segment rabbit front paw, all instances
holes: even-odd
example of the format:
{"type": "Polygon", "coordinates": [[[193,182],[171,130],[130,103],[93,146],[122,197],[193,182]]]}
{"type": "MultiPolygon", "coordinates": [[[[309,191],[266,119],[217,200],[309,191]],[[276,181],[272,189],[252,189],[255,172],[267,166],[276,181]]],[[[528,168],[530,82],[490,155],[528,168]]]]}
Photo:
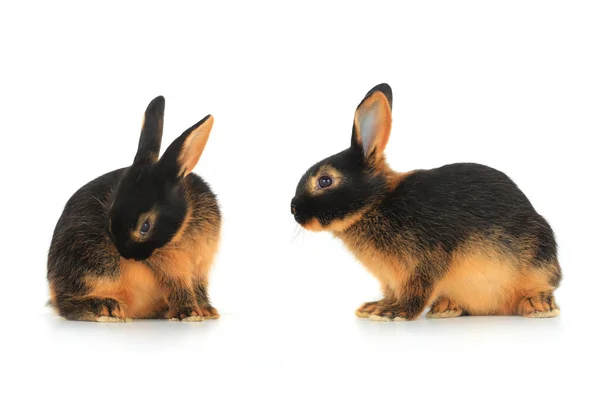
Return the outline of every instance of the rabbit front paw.
{"type": "Polygon", "coordinates": [[[465,314],[464,310],[453,301],[445,297],[443,297],[436,300],[432,305],[430,311],[425,315],[429,318],[449,318],[458,317],[465,314]]]}
{"type": "Polygon", "coordinates": [[[381,321],[385,322],[392,321],[405,321],[411,319],[402,307],[401,308],[398,304],[387,301],[382,301],[370,312],[369,319],[375,321],[381,321]]]}
{"type": "Polygon", "coordinates": [[[199,322],[204,320],[202,312],[197,306],[178,306],[170,309],[167,314],[166,318],[172,321],[199,322]]]}
{"type": "Polygon", "coordinates": [[[385,299],[382,299],[378,301],[367,302],[362,305],[355,311],[355,315],[360,318],[369,318],[372,313],[380,306],[385,302],[385,299]]]}

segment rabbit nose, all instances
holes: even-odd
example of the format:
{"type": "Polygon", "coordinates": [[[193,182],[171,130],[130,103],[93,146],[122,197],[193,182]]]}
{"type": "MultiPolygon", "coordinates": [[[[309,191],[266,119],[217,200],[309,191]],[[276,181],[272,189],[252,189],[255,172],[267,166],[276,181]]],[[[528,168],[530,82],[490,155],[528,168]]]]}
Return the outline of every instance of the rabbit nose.
{"type": "Polygon", "coordinates": [[[296,196],[292,198],[291,203],[291,212],[293,216],[297,215],[298,209],[297,209],[299,201],[297,200],[299,200],[297,196],[296,196]]]}

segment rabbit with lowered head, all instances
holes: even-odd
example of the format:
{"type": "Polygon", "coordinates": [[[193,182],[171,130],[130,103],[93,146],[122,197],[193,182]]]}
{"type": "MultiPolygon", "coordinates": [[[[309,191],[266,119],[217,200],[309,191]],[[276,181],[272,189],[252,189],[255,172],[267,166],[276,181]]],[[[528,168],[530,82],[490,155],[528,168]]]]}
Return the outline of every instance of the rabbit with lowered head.
{"type": "Polygon", "coordinates": [[[536,211],[518,186],[503,173],[486,166],[468,163],[451,164],[434,169],[399,173],[390,169],[383,153],[390,135],[392,116],[392,90],[387,84],[381,84],[369,91],[355,112],[350,148],[313,165],[300,180],[290,207],[295,220],[306,229],[314,231],[328,231],[340,239],[355,256],[380,282],[384,297],[380,300],[363,304],[355,313],[358,317],[376,320],[414,320],[431,304],[427,317],[444,318],[465,315],[522,315],[528,317],[553,317],[560,314],[553,295],[561,279],[555,239],[549,224],[536,211]]]}
{"type": "Polygon", "coordinates": [[[163,97],[158,97],[149,104],[145,113],[138,149],[132,165],[103,175],[80,188],[68,201],[56,226],[49,251],[47,270],[51,296],[50,303],[62,317],[72,320],[99,321],[124,321],[130,318],[164,318],[192,321],[220,317],[211,305],[207,294],[208,274],[219,243],[221,217],[216,198],[207,184],[198,176],[191,172],[202,154],[213,124],[213,117],[209,115],[187,130],[173,142],[159,160],[165,102],[163,97]]]}

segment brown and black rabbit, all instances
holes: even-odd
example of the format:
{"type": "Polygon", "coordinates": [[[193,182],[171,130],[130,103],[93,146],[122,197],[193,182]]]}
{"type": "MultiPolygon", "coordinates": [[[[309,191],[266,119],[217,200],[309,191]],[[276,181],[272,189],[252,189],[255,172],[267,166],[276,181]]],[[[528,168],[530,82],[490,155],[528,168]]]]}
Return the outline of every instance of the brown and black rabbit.
{"type": "Polygon", "coordinates": [[[442,318],[469,315],[507,315],[518,314],[528,317],[553,317],[560,314],[553,295],[561,279],[555,239],[549,224],[538,214],[522,191],[505,174],[487,166],[468,163],[451,164],[434,169],[398,173],[390,169],[383,154],[390,134],[392,117],[392,90],[387,84],[380,84],[369,91],[356,110],[350,147],[312,166],[300,180],[290,207],[295,220],[305,228],[314,231],[328,231],[342,240],[359,261],[380,281],[384,295],[383,299],[363,304],[356,312],[356,316],[378,320],[414,320],[431,304],[427,317],[442,318]]]}
{"type": "Polygon", "coordinates": [[[47,276],[50,284],[51,304],[61,316],[71,320],[102,321],[124,321],[130,318],[164,318],[193,321],[220,317],[210,303],[207,292],[208,276],[219,243],[221,216],[216,198],[207,184],[198,176],[191,172],[201,156],[213,125],[213,117],[209,115],[187,130],[173,142],[159,160],[165,102],[163,97],[157,97],[148,106],[145,114],[137,153],[131,166],[110,172],[90,182],[77,191],[68,201],[56,226],[49,251],[47,276]]]}

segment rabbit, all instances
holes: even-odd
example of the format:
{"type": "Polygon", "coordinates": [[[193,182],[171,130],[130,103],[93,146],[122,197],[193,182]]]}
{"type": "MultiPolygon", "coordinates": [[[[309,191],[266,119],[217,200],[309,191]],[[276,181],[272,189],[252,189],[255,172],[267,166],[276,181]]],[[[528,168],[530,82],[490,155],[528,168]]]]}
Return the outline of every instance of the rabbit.
{"type": "Polygon", "coordinates": [[[209,272],[217,251],[220,237],[221,215],[217,199],[206,182],[192,172],[204,149],[213,125],[213,117],[208,115],[176,138],[159,159],[163,127],[165,100],[161,95],[150,102],[145,112],[137,153],[131,166],[113,171],[99,177],[80,188],[68,201],[55,228],[48,255],[47,274],[50,290],[50,305],[63,317],[70,320],[117,322],[138,318],[161,318],[190,321],[219,318],[219,313],[210,303],[207,290],[209,272]]]}
{"type": "Polygon", "coordinates": [[[350,251],[381,284],[383,299],[365,303],[354,313],[359,317],[382,321],[416,320],[429,305],[428,318],[446,318],[467,315],[521,315],[527,317],[555,317],[560,313],[553,294],[562,279],[557,255],[557,246],[553,232],[546,220],[537,213],[525,195],[507,175],[490,167],[472,163],[456,163],[429,170],[415,170],[404,173],[393,171],[387,164],[384,151],[390,135],[392,118],[392,89],[385,82],[370,89],[355,111],[350,147],[321,161],[309,168],[299,181],[291,205],[291,211],[297,223],[309,231],[328,231],[341,240],[350,251]]]}

